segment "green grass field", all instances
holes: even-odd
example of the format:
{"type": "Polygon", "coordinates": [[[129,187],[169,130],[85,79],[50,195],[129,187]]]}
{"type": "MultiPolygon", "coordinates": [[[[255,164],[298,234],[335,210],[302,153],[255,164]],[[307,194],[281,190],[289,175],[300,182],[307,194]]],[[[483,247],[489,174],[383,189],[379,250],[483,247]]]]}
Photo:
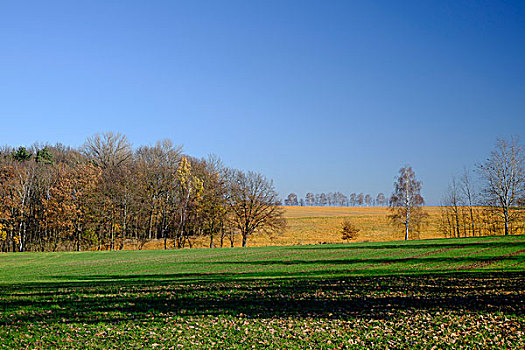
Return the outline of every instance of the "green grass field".
{"type": "Polygon", "coordinates": [[[277,349],[404,348],[478,348],[525,349],[525,236],[395,242],[243,248],[62,253],[20,253],[0,255],[0,348],[118,348],[195,349],[208,348],[277,349]]]}

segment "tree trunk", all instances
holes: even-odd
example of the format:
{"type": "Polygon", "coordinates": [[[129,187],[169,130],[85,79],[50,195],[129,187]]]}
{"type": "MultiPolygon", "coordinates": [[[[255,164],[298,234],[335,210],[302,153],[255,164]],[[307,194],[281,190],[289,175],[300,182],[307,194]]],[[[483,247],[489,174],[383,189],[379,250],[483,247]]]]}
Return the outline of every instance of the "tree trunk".
{"type": "Polygon", "coordinates": [[[504,208],[504,213],[505,229],[505,235],[509,235],[509,221],[508,208],[504,208]]]}
{"type": "Polygon", "coordinates": [[[405,241],[409,240],[408,239],[409,228],[410,212],[410,208],[407,206],[406,218],[405,223],[405,241]]]}
{"type": "Polygon", "coordinates": [[[148,237],[151,241],[152,237],[152,232],[153,222],[154,208],[153,206],[153,210],[152,208],[149,218],[148,231],[148,237]]]}
{"type": "Polygon", "coordinates": [[[470,215],[471,223],[471,229],[472,235],[474,238],[475,234],[475,229],[474,220],[473,209],[471,204],[469,204],[470,215]]]}
{"type": "Polygon", "coordinates": [[[456,226],[456,234],[457,238],[460,238],[460,231],[459,216],[459,212],[457,207],[455,207],[454,210],[456,226]]]}
{"type": "Polygon", "coordinates": [[[78,218],[75,224],[75,230],[76,250],[77,252],[80,251],[80,247],[81,233],[82,232],[81,225],[78,218]]]}
{"type": "Polygon", "coordinates": [[[114,225],[113,220],[112,218],[110,225],[111,223],[110,234],[110,251],[113,251],[114,249],[114,225]]]}

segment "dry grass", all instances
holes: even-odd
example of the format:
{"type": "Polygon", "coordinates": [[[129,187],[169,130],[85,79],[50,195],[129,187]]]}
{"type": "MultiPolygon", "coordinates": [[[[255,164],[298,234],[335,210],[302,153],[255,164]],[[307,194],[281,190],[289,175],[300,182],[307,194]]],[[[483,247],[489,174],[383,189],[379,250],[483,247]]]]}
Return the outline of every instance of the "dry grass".
{"type": "MultiPolygon", "coordinates": [[[[311,207],[285,206],[284,215],[287,221],[287,227],[283,232],[271,235],[257,233],[248,238],[248,246],[269,246],[300,245],[330,243],[343,243],[341,228],[342,222],[348,218],[360,229],[359,236],[354,242],[366,242],[395,241],[404,239],[404,231],[402,226],[395,227],[388,221],[389,207],[311,207]]],[[[422,239],[445,238],[440,228],[441,212],[441,207],[424,207],[423,211],[428,214],[427,222],[419,234],[414,233],[408,239],[422,239]]],[[[142,250],[159,249],[164,249],[164,240],[153,240],[145,243],[142,250]]],[[[204,247],[209,247],[209,237],[198,237],[193,240],[193,247],[199,248],[204,247]]],[[[127,241],[124,245],[124,250],[134,250],[139,249],[137,242],[127,241]]],[[[235,238],[234,246],[238,248],[241,244],[241,238],[238,234],[235,238]]],[[[223,247],[230,247],[230,241],[225,237],[223,247]]],[[[215,236],[215,246],[220,246],[220,239],[215,236]]],[[[168,248],[173,249],[173,241],[168,239],[168,248]]]]}
{"type": "MultiPolygon", "coordinates": [[[[357,242],[402,240],[404,236],[402,228],[391,225],[387,217],[390,212],[387,207],[286,207],[285,215],[288,222],[288,226],[285,232],[278,236],[279,242],[287,241],[283,244],[316,244],[325,242],[330,243],[342,243],[341,224],[345,218],[349,218],[360,230],[357,242]]],[[[440,210],[436,207],[427,207],[423,209],[429,216],[428,222],[418,238],[442,238],[443,236],[439,229],[440,210]]]]}
{"type": "MultiPolygon", "coordinates": [[[[298,207],[290,206],[284,207],[287,221],[287,227],[284,232],[271,235],[260,233],[252,235],[248,241],[248,246],[263,246],[296,245],[328,243],[343,243],[341,229],[341,224],[345,218],[349,218],[360,229],[359,238],[354,242],[369,242],[402,240],[404,236],[403,228],[391,226],[386,215],[390,213],[387,207],[298,207]]],[[[444,237],[439,229],[440,207],[425,207],[424,211],[429,215],[428,223],[423,229],[418,238],[425,239],[444,237]]],[[[195,243],[196,247],[209,247],[209,238],[198,238],[195,243]]],[[[155,245],[150,241],[143,249],[152,249],[155,245]]],[[[240,237],[235,237],[235,246],[240,246],[241,241],[240,237]]],[[[230,246],[230,241],[224,240],[224,246],[230,246]]],[[[159,248],[163,248],[163,243],[159,242],[159,248]]]]}

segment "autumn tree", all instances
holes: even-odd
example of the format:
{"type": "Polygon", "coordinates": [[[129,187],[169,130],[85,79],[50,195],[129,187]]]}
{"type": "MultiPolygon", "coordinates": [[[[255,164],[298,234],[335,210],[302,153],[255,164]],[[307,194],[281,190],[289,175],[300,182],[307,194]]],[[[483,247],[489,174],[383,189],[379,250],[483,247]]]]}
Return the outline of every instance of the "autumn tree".
{"type": "Polygon", "coordinates": [[[2,242],[2,251],[15,251],[16,244],[14,240],[14,228],[16,224],[14,216],[16,215],[14,210],[17,202],[15,194],[16,175],[13,167],[3,164],[0,170],[0,195],[2,199],[0,202],[0,220],[1,230],[0,239],[2,242]]]}
{"type": "Polygon", "coordinates": [[[133,160],[133,154],[131,145],[126,136],[119,133],[108,132],[102,134],[98,133],[93,136],[88,138],[82,148],[83,152],[93,164],[101,169],[103,180],[99,189],[99,213],[105,227],[104,232],[109,234],[109,249],[114,250],[117,236],[124,239],[129,220],[132,216],[130,205],[132,192],[131,188],[134,177],[132,176],[133,160]]]}
{"type": "Polygon", "coordinates": [[[75,242],[75,249],[79,251],[83,240],[87,239],[88,246],[91,243],[94,237],[82,237],[88,230],[88,225],[93,217],[91,212],[92,204],[90,200],[95,188],[99,183],[101,176],[100,169],[88,163],[89,164],[80,164],[73,168],[61,163],[57,169],[57,180],[49,190],[49,195],[44,200],[46,209],[45,216],[49,228],[58,230],[64,238],[69,238],[75,242]]]}
{"type": "MultiPolygon", "coordinates": [[[[175,239],[175,248],[181,248],[188,237],[189,232],[188,227],[189,220],[193,209],[198,206],[203,188],[203,180],[196,175],[192,168],[190,160],[186,157],[182,157],[178,168],[175,175],[178,192],[178,203],[179,212],[176,218],[178,228],[175,239]]],[[[165,241],[165,249],[166,247],[166,239],[165,241]]]]}
{"type": "Polygon", "coordinates": [[[345,219],[342,223],[341,231],[343,240],[353,240],[357,238],[360,230],[357,226],[353,224],[351,220],[347,219],[345,219]]]}
{"type": "Polygon", "coordinates": [[[229,207],[227,204],[227,193],[228,191],[227,172],[219,158],[211,155],[208,159],[199,161],[197,169],[199,178],[203,179],[203,185],[201,199],[197,208],[198,212],[199,220],[197,220],[198,230],[210,239],[209,248],[215,247],[215,237],[219,235],[223,241],[229,226],[229,207]]]}
{"type": "Polygon", "coordinates": [[[175,212],[176,183],[175,172],[178,167],[181,158],[182,146],[175,146],[171,140],[166,139],[158,142],[153,146],[143,146],[138,149],[136,153],[136,166],[139,185],[138,189],[142,204],[141,207],[141,222],[136,224],[141,227],[142,233],[140,239],[145,240],[162,237],[166,237],[168,230],[173,229],[174,225],[172,218],[175,212]]]}
{"type": "MultiPolygon", "coordinates": [[[[203,160],[187,157],[181,162],[181,150],[168,140],[163,140],[152,146],[139,147],[135,152],[125,136],[117,133],[107,133],[91,136],[80,149],[58,144],[53,146],[36,144],[30,147],[0,147],[0,251],[59,250],[76,250],[95,247],[99,249],[122,249],[125,242],[142,247],[147,240],[163,238],[166,247],[168,238],[174,238],[176,248],[188,243],[191,247],[193,238],[198,236],[209,237],[211,247],[215,246],[214,239],[220,234],[221,246],[225,237],[232,243],[241,233],[244,246],[248,237],[255,232],[271,232],[281,228],[283,222],[276,194],[270,182],[258,174],[229,171],[211,159],[203,160]]],[[[335,194],[331,200],[337,202],[335,194]]]]}
{"type": "Polygon", "coordinates": [[[424,200],[420,193],[422,184],[416,177],[415,173],[411,167],[407,165],[399,170],[399,174],[396,178],[394,184],[394,190],[390,200],[390,213],[389,218],[393,224],[403,226],[405,233],[405,240],[409,239],[409,232],[419,232],[424,220],[428,215],[424,213],[421,207],[424,203],[424,200]]]}
{"type": "Polygon", "coordinates": [[[503,221],[505,236],[511,233],[510,226],[511,222],[518,218],[519,211],[513,209],[519,199],[525,195],[525,152],[517,137],[513,137],[509,140],[503,139],[497,139],[496,144],[496,149],[492,152],[485,162],[479,165],[478,169],[484,182],[483,193],[485,197],[485,204],[496,209],[503,221]]]}
{"type": "Polygon", "coordinates": [[[233,221],[242,236],[242,246],[246,247],[248,237],[257,232],[263,232],[270,233],[277,232],[283,229],[285,225],[285,221],[282,216],[284,210],[278,206],[278,196],[271,181],[267,180],[264,176],[258,173],[251,172],[245,173],[238,170],[233,170],[230,175],[230,187],[229,202],[233,216],[233,221]]]}

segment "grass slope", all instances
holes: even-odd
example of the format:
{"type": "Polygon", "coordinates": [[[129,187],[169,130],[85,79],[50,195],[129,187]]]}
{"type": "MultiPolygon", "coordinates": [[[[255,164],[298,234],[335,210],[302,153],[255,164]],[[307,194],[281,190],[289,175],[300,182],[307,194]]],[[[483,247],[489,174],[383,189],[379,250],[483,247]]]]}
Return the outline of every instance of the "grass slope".
{"type": "Polygon", "coordinates": [[[0,348],[276,348],[430,348],[435,345],[441,348],[525,348],[525,236],[511,236],[468,239],[297,246],[166,251],[133,251],[65,253],[20,253],[0,255],[0,348]]]}

